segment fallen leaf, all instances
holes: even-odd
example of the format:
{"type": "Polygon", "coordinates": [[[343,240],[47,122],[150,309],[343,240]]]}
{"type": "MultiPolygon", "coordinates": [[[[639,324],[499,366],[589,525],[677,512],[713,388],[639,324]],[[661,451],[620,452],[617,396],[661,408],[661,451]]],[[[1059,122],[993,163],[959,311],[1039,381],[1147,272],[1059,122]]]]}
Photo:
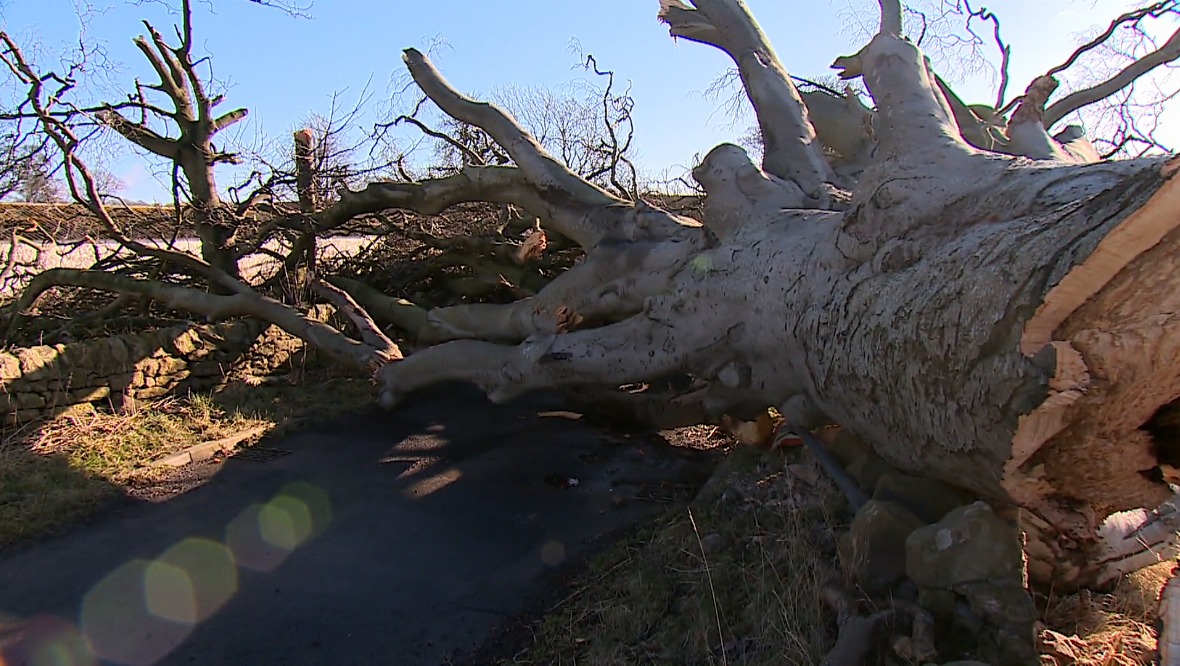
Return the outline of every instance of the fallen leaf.
{"type": "Polygon", "coordinates": [[[534,260],[540,258],[547,248],[547,238],[544,232],[540,230],[535,230],[526,238],[518,250],[515,256],[516,263],[520,264],[524,264],[534,260]]]}

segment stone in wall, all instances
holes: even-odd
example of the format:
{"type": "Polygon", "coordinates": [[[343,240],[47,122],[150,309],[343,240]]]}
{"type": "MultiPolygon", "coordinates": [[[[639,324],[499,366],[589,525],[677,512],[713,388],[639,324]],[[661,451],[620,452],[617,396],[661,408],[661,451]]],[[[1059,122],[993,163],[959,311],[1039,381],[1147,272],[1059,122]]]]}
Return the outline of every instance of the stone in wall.
{"type": "MultiPolygon", "coordinates": [[[[23,423],[59,413],[72,406],[91,402],[120,407],[125,399],[155,399],[177,392],[212,388],[239,374],[258,375],[271,374],[286,364],[303,359],[305,348],[303,341],[259,320],[245,319],[214,325],[192,324],[80,342],[69,345],[39,346],[0,352],[0,425],[23,423]]],[[[321,305],[311,312],[316,319],[327,320],[334,314],[331,309],[321,305]]]]}

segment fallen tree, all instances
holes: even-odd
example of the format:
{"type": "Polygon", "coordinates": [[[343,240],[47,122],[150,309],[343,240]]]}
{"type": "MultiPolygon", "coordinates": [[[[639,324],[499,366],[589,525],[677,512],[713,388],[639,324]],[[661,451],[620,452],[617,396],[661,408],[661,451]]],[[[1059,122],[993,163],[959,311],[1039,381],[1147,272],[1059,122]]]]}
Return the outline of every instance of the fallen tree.
{"type": "MultiPolygon", "coordinates": [[[[860,53],[836,61],[846,77],[861,76],[877,104],[863,148],[872,155],[853,183],[828,164],[806,106],[752,18],[740,3],[702,0],[692,7],[665,0],[661,14],[674,35],[718,47],[733,57],[757,114],[766,148],[761,169],[737,146],[718,146],[692,173],[707,192],[702,226],[644,205],[628,205],[568,174],[501,112],[455,93],[419,52],[408,50],[404,59],[416,82],[446,113],[487,130],[511,155],[517,168],[497,174],[499,197],[510,197],[589,250],[587,260],[535,296],[508,306],[459,306],[430,312],[418,336],[429,341],[464,338],[425,349],[380,371],[382,402],[391,408],[408,392],[445,379],[475,382],[500,401],[537,387],[623,384],[684,370],[707,384],[665,406],[688,423],[776,406],[791,423],[809,427],[832,421],[865,437],[886,460],[901,469],[951,482],[1020,515],[1033,579],[1063,586],[1094,585],[1173,552],[1175,520],[1154,521],[1146,534],[1124,516],[1102,528],[1104,519],[1118,512],[1159,505],[1173,495],[1159,471],[1175,454],[1142,429],[1160,407],[1180,398],[1180,369],[1158,360],[1176,358],[1180,343],[1175,315],[1180,277],[1172,257],[1180,240],[1180,163],[1161,157],[1101,163],[1075,131],[1056,140],[1043,123],[1052,79],[1034,81],[1006,124],[1002,154],[978,145],[983,121],[964,113],[918,50],[901,36],[898,4],[883,1],[881,31],[860,53]]],[[[491,171],[468,172],[465,193],[474,197],[491,171]]]]}
{"type": "Polygon", "coordinates": [[[635,407],[663,424],[694,423],[777,408],[795,428],[835,422],[865,438],[893,466],[970,490],[1022,526],[1031,578],[1060,588],[1096,585],[1176,552],[1177,514],[1167,512],[1173,494],[1165,479],[1179,452],[1144,429],[1158,409],[1180,398],[1180,352],[1180,266],[1174,260],[1180,245],[1180,160],[1163,156],[1104,162],[1076,127],[1049,134],[1067,110],[1046,105],[1057,84],[1050,75],[1032,82],[1013,111],[964,105],[903,33],[900,3],[882,0],[880,31],[862,51],[835,61],[843,78],[862,77],[876,108],[850,96],[800,94],[746,7],[739,0],[662,0],[660,14],[674,36],[716,47],[732,57],[756,114],[765,150],[759,166],[737,145],[717,146],[692,172],[707,196],[699,221],[620,196],[571,172],[502,110],[459,94],[417,49],[406,50],[404,62],[421,91],[451,118],[482,130],[505,151],[511,165],[466,164],[454,175],[415,182],[375,182],[308,216],[310,233],[324,233],[360,215],[395,208],[430,213],[470,200],[510,204],[538,217],[543,227],[582,246],[587,258],[533,295],[507,305],[471,304],[427,311],[344,279],[319,289],[354,317],[363,341],[307,319],[212,263],[155,252],[216,286],[217,295],[192,287],[150,285],[77,271],[49,271],[38,278],[17,305],[23,309],[51,286],[70,285],[159,298],[175,308],[212,316],[249,314],[273,321],[347,362],[374,369],[382,404],[392,409],[410,392],[447,379],[474,382],[498,402],[541,387],[612,387],[683,372],[696,377],[692,392],[635,407]],[[428,346],[406,358],[372,323],[369,316],[428,346]]]}

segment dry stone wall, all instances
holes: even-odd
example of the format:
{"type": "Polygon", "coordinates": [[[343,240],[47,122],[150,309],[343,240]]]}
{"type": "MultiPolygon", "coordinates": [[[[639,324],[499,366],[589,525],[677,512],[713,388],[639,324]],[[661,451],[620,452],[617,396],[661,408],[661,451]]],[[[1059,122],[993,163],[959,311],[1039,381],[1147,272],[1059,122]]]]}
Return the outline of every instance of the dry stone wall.
{"type": "MultiPolygon", "coordinates": [[[[263,375],[275,372],[304,352],[304,342],[273,326],[251,318],[217,325],[185,325],[64,345],[38,346],[0,352],[0,424],[10,426],[61,413],[77,405],[90,403],[120,408],[129,400],[151,400],[192,390],[210,389],[238,374],[263,375]]],[[[313,313],[318,318],[327,318],[332,313],[325,307],[313,313]]]]}

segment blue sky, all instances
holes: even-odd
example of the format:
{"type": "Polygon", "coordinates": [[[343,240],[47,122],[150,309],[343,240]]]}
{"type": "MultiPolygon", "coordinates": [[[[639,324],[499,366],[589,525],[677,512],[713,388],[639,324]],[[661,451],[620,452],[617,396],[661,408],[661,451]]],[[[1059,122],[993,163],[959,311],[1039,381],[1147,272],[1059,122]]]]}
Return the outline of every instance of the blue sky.
{"type": "MultiPolygon", "coordinates": [[[[450,46],[435,52],[434,60],[452,83],[465,92],[476,93],[507,85],[557,85],[583,76],[569,47],[573,39],[630,85],[635,102],[639,161],[651,173],[672,165],[688,166],[693,156],[743,133],[748,123],[732,124],[702,92],[730,65],[722,53],[699,44],[673,41],[656,19],[657,0],[602,0],[592,3],[516,0],[501,2],[462,0],[437,1],[317,0],[306,18],[297,18],[241,0],[214,0],[213,6],[197,3],[196,22],[199,48],[212,56],[216,77],[229,85],[226,107],[245,106],[252,112],[243,136],[287,137],[310,112],[326,112],[333,92],[343,91],[346,101],[355,98],[368,83],[377,103],[388,97],[401,78],[400,50],[410,46],[425,48],[441,39],[450,46]]],[[[161,5],[98,0],[83,26],[72,0],[7,0],[0,5],[0,23],[16,38],[44,43],[47,56],[75,44],[82,32],[88,42],[102,45],[116,69],[102,85],[112,90],[138,75],[151,79],[130,38],[143,32],[139,19],[148,18],[167,34],[173,18],[161,5]]],[[[868,23],[875,23],[875,3],[858,0],[817,0],[805,3],[780,0],[747,0],[788,68],[802,76],[822,75],[836,56],[856,51],[863,39],[854,19],[857,9],[868,23]]],[[[1003,18],[1005,35],[1013,48],[1013,95],[1038,73],[1065,58],[1079,40],[1079,33],[1110,19],[1129,5],[1123,0],[995,0],[987,6],[1003,18]]],[[[125,182],[125,197],[158,200],[165,190],[136,156],[115,157],[110,168],[125,182]]],[[[969,102],[988,102],[994,94],[989,75],[956,80],[956,91],[969,102]]],[[[1165,135],[1175,143],[1180,137],[1180,119],[1173,119],[1165,135]]]]}

